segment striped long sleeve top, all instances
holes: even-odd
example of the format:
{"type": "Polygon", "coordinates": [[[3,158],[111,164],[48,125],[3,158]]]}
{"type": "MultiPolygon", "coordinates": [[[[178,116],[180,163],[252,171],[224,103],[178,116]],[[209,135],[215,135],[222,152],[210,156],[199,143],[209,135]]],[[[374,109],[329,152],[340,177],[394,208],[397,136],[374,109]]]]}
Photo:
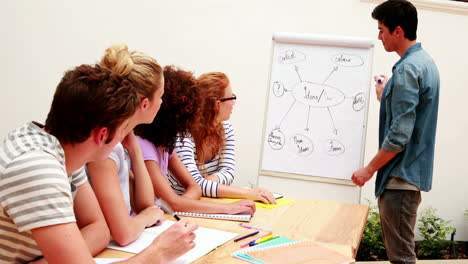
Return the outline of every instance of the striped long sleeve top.
{"type": "MultiPolygon", "coordinates": [[[[196,147],[192,137],[186,137],[177,141],[175,149],[181,161],[187,168],[201,188],[203,196],[212,197],[218,197],[218,184],[231,185],[234,179],[235,165],[235,138],[233,128],[231,123],[224,120],[223,125],[225,132],[225,143],[219,155],[216,156],[211,160],[205,163],[203,168],[197,168],[196,147]],[[205,179],[202,175],[214,175],[219,179],[219,183],[217,182],[205,179]]],[[[169,177],[170,183],[175,179],[171,174],[169,177]]],[[[173,186],[174,189],[180,191],[180,187],[173,186]]]]}

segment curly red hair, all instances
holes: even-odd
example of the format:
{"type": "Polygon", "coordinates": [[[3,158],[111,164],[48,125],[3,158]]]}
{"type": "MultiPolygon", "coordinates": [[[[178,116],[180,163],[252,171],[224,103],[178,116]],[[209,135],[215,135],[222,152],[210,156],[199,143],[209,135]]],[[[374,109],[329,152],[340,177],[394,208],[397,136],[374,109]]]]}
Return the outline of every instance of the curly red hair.
{"type": "Polygon", "coordinates": [[[197,158],[198,166],[203,166],[204,162],[213,157],[220,152],[225,143],[225,135],[222,123],[217,120],[219,109],[217,102],[224,94],[226,88],[229,84],[229,79],[224,73],[218,72],[211,72],[201,75],[197,80],[198,86],[203,99],[203,108],[200,117],[200,122],[192,129],[192,136],[194,140],[197,151],[197,158]]]}

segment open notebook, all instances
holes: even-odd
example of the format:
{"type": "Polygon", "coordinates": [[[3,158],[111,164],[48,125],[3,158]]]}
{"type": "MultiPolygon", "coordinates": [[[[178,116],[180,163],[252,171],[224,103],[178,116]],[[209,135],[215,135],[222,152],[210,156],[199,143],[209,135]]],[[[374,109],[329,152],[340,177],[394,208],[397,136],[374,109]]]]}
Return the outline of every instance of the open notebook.
{"type": "Polygon", "coordinates": [[[202,218],[207,218],[223,220],[240,221],[245,222],[249,222],[252,216],[249,214],[229,215],[231,214],[206,214],[202,213],[182,212],[175,212],[176,215],[181,216],[193,217],[202,218]]]}
{"type": "MultiPolygon", "coordinates": [[[[175,260],[170,262],[170,264],[182,264],[191,263],[237,236],[239,234],[224,231],[201,227],[194,231],[196,235],[195,242],[195,247],[175,260]]],[[[166,220],[159,226],[157,226],[146,228],[137,240],[125,246],[119,246],[114,240],[106,247],[113,249],[137,254],[149,246],[156,237],[175,223],[174,221],[166,220]]]]}

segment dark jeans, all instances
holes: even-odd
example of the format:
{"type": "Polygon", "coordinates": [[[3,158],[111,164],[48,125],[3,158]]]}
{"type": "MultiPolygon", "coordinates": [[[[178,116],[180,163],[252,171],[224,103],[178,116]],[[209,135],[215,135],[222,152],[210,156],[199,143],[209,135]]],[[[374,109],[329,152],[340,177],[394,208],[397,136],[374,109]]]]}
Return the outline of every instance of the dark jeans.
{"type": "Polygon", "coordinates": [[[421,200],[421,195],[419,191],[385,189],[383,193],[379,197],[378,202],[381,224],[387,255],[391,263],[415,263],[416,261],[414,235],[414,231],[417,215],[417,210],[421,200]]]}

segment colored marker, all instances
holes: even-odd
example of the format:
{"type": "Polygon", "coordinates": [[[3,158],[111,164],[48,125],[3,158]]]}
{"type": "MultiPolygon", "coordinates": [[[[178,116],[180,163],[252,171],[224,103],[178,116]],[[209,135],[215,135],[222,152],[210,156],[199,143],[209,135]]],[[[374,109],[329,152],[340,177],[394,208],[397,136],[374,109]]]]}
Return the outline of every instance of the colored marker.
{"type": "Polygon", "coordinates": [[[234,239],[234,242],[237,242],[244,239],[255,235],[259,233],[259,231],[255,231],[255,232],[248,234],[238,238],[234,239]]]}
{"type": "Polygon", "coordinates": [[[256,244],[258,244],[270,239],[273,237],[272,234],[270,234],[262,238],[255,241],[256,244]]]}
{"type": "Polygon", "coordinates": [[[241,248],[248,246],[250,246],[250,244],[255,242],[256,239],[253,240],[248,242],[242,245],[241,244],[241,248]]]}
{"type": "Polygon", "coordinates": [[[266,240],[271,238],[272,237],[272,233],[270,233],[262,237],[257,238],[257,239],[250,242],[249,245],[249,246],[253,246],[258,244],[266,240]]]}
{"type": "Polygon", "coordinates": [[[240,225],[245,228],[258,230],[268,232],[270,232],[271,234],[272,230],[265,229],[257,227],[251,226],[252,225],[243,224],[241,223],[240,225]]]}
{"type": "Polygon", "coordinates": [[[269,242],[270,241],[278,238],[281,236],[277,236],[273,237],[262,242],[261,243],[269,242]]]}
{"type": "Polygon", "coordinates": [[[385,78],[379,77],[377,80],[378,83],[383,83],[384,79],[385,78]]]}

